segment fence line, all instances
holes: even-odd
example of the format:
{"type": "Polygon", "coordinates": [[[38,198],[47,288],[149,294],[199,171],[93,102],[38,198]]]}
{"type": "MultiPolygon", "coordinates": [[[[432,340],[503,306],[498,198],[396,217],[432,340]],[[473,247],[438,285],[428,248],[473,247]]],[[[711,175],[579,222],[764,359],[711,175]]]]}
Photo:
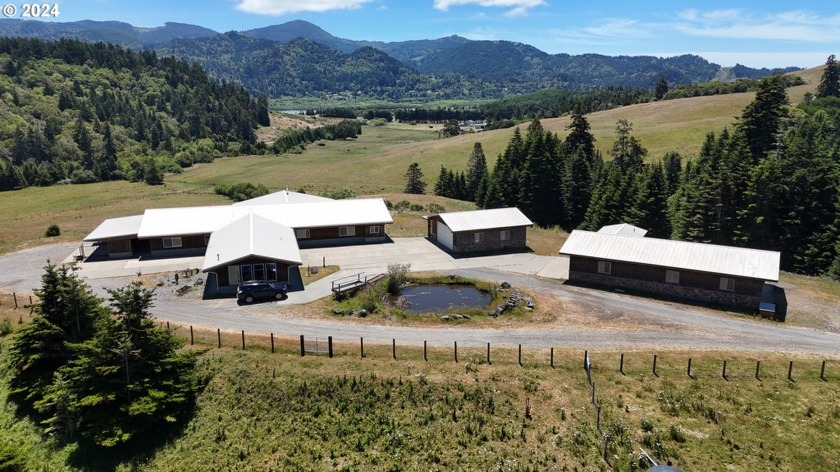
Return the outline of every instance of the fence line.
{"type": "MultiPolygon", "coordinates": [[[[326,354],[331,358],[335,357],[333,336],[328,336],[325,343],[324,338],[314,337],[307,338],[303,335],[299,335],[301,357],[310,354],[326,354]]],[[[260,339],[265,338],[268,342],[265,347],[272,353],[277,352],[277,343],[275,339],[275,333],[271,332],[267,336],[262,333],[251,334],[252,338],[260,339]]],[[[190,345],[201,343],[207,344],[205,335],[201,340],[200,330],[189,324],[189,341],[190,345]]],[[[250,346],[246,342],[246,330],[239,330],[239,348],[244,351],[251,347],[259,348],[261,343],[252,341],[250,346]]],[[[820,366],[818,379],[824,382],[829,382],[828,360],[822,359],[820,366]]],[[[662,373],[658,365],[659,358],[658,354],[653,354],[650,372],[658,379],[662,373]]],[[[688,355],[686,375],[693,379],[697,378],[696,364],[688,355]]],[[[516,363],[520,366],[525,367],[523,344],[517,344],[516,349],[516,363]]],[[[723,380],[729,381],[731,377],[728,360],[724,358],[720,375],[723,380]]],[[[618,371],[623,375],[627,375],[625,353],[619,353],[618,371]]],[[[587,373],[587,382],[592,385],[590,367],[587,363],[591,360],[588,351],[584,351],[584,367],[587,373]]],[[[371,354],[365,351],[365,340],[362,336],[359,340],[359,349],[360,359],[368,358],[371,354]]],[[[795,382],[794,375],[794,361],[789,359],[786,379],[790,382],[795,382]]],[[[223,334],[221,328],[216,328],[216,348],[223,348],[223,334]]],[[[555,347],[549,347],[548,366],[555,369],[555,347]]],[[[391,338],[391,357],[395,360],[399,360],[397,353],[397,338],[391,338]]],[[[484,359],[488,365],[492,365],[491,356],[491,343],[487,341],[484,359]]],[[[761,369],[761,360],[756,360],[754,379],[762,382],[761,369]]],[[[460,362],[458,341],[450,347],[454,350],[452,359],[456,363],[460,362]]],[[[429,343],[423,340],[423,360],[429,362],[429,343]]],[[[160,324],[172,332],[177,332],[185,326],[171,326],[169,321],[160,324]]],[[[343,345],[351,344],[351,341],[342,341],[343,345]]],[[[229,337],[232,333],[226,330],[225,335],[229,337]]],[[[284,338],[282,336],[277,339],[282,343],[284,338]]],[[[286,336],[286,340],[295,339],[286,336]]],[[[606,354],[598,354],[603,358],[606,354]]],[[[471,346],[473,350],[478,346],[471,346]]],[[[382,345],[386,343],[374,343],[382,345]]]]}

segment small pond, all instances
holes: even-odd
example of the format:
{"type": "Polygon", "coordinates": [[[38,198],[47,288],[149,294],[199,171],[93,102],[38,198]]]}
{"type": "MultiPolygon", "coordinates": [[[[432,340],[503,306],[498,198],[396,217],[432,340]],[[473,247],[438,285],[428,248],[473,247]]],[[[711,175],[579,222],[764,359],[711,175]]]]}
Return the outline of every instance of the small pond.
{"type": "Polygon", "coordinates": [[[491,295],[471,285],[465,284],[420,284],[401,288],[400,296],[404,301],[404,310],[409,313],[442,312],[455,308],[485,308],[491,301],[491,295]]]}

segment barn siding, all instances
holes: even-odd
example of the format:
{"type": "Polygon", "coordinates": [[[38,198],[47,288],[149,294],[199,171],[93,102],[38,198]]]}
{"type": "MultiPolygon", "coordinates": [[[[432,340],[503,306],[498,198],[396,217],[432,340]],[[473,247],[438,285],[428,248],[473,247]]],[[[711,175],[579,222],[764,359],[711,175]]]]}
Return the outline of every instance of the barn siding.
{"type": "Polygon", "coordinates": [[[678,297],[699,301],[723,304],[750,309],[758,309],[765,281],[662,267],[611,261],[611,274],[598,274],[598,259],[570,255],[570,267],[569,276],[570,280],[678,297]],[[735,288],[733,292],[719,290],[721,276],[735,279],[735,288]],[[665,283],[666,270],[677,270],[679,274],[679,284],[665,283]]]}
{"type": "Polygon", "coordinates": [[[453,252],[458,253],[463,253],[525,248],[527,244],[526,237],[527,231],[526,227],[516,227],[512,228],[500,228],[488,229],[477,231],[467,231],[454,233],[453,252]],[[510,239],[505,241],[500,240],[502,230],[510,230],[510,239]],[[483,242],[479,243],[475,242],[475,233],[484,233],[483,242]]]}

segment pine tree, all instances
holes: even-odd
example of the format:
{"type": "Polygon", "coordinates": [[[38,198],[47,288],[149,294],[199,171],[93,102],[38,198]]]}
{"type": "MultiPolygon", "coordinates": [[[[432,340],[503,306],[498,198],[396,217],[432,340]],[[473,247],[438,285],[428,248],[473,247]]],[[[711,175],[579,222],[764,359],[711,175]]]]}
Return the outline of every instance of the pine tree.
{"type": "MultiPolygon", "coordinates": [[[[74,356],[72,345],[86,341],[93,336],[95,323],[105,315],[100,299],[94,295],[72,266],[58,266],[48,263],[41,278],[41,288],[35,291],[39,301],[33,308],[34,314],[32,322],[25,325],[16,332],[8,349],[8,356],[10,371],[10,385],[13,395],[31,406],[39,405],[53,381],[53,374],[72,360],[74,356]]],[[[49,409],[42,409],[43,414],[53,414],[49,409]]]]}
{"type": "Polygon", "coordinates": [[[595,158],[596,154],[595,145],[595,139],[590,130],[590,126],[582,111],[581,105],[577,103],[571,116],[571,123],[566,129],[570,131],[566,137],[564,142],[570,153],[578,152],[591,163],[595,158]]]}
{"type": "Polygon", "coordinates": [[[195,353],[177,353],[180,344],[169,331],[156,325],[149,311],[153,302],[153,291],[142,287],[140,282],[136,281],[123,288],[109,291],[111,309],[114,316],[98,318],[96,334],[89,340],[74,346],[77,356],[58,371],[55,382],[49,388],[43,404],[56,413],[45,421],[49,430],[67,433],[65,424],[75,425],[81,435],[101,446],[110,447],[126,442],[145,431],[149,431],[161,424],[175,421],[191,400],[196,390],[196,380],[194,372],[195,353]]]}
{"type": "Polygon", "coordinates": [[[816,95],[818,98],[829,97],[840,97],[840,66],[835,59],[835,55],[831,54],[828,58],[826,62],[824,71],[817,89],[816,95]]]}
{"type": "Polygon", "coordinates": [[[666,187],[666,192],[669,197],[676,192],[680,184],[680,177],[682,173],[681,155],[676,152],[668,152],[664,157],[664,168],[666,187]]]}
{"type": "Polygon", "coordinates": [[[645,174],[633,209],[630,210],[628,219],[632,224],[648,230],[647,236],[659,238],[669,238],[672,230],[668,213],[668,200],[666,179],[662,163],[656,163],[651,165],[645,174]]]}
{"type": "Polygon", "coordinates": [[[408,168],[405,174],[406,184],[404,192],[410,194],[425,194],[426,183],[423,180],[423,174],[417,162],[413,162],[408,168]]]}
{"type": "Polygon", "coordinates": [[[667,93],[669,89],[667,81],[664,76],[660,76],[655,85],[654,90],[654,96],[656,100],[661,100],[667,93]]]}
{"type": "Polygon", "coordinates": [[[450,174],[448,170],[441,164],[441,169],[438,177],[435,183],[433,191],[434,195],[448,197],[450,192],[451,187],[450,174]]]}
{"type": "Polygon", "coordinates": [[[632,128],[632,124],[624,119],[617,121],[616,131],[617,137],[610,151],[610,155],[617,166],[623,171],[640,171],[644,164],[644,159],[647,154],[647,150],[643,148],[636,138],[631,135],[632,128]]]}
{"type": "Polygon", "coordinates": [[[739,128],[744,133],[753,158],[755,164],[764,157],[766,153],[775,148],[783,119],[788,115],[785,106],[788,102],[784,86],[780,76],[772,76],[761,80],[754,100],[744,110],[738,124],[739,128]]]}
{"type": "Polygon", "coordinates": [[[465,191],[465,200],[476,201],[479,184],[488,174],[488,169],[486,159],[480,142],[476,142],[467,162],[466,182],[465,191]]]}
{"type": "Polygon", "coordinates": [[[569,161],[566,194],[565,199],[567,211],[567,229],[573,229],[578,227],[583,221],[593,196],[593,192],[595,184],[595,178],[593,174],[593,170],[588,158],[579,149],[571,157],[569,161]]]}

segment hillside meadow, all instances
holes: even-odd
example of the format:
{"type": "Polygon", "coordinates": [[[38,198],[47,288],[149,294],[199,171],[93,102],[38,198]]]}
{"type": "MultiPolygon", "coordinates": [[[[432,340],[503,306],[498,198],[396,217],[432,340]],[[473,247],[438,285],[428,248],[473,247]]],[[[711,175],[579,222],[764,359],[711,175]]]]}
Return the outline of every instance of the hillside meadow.
{"type": "Polygon", "coordinates": [[[398,358],[393,360],[390,346],[366,346],[364,359],[354,344],[336,344],[336,357],[314,356],[299,357],[295,339],[278,340],[273,354],[268,351],[266,339],[249,338],[246,352],[239,350],[233,336],[221,350],[207,344],[199,362],[199,373],[206,381],[191,415],[150,443],[134,444],[119,451],[95,451],[40,438],[33,424],[15,419],[12,404],[0,410],[0,443],[12,445],[28,469],[71,470],[361,470],[628,470],[643,449],[659,462],[671,461],[687,471],[835,470],[840,464],[835,453],[840,437],[836,424],[840,418],[840,364],[828,362],[826,381],[820,380],[820,359],[795,359],[792,381],[787,380],[788,358],[743,354],[667,352],[625,352],[623,375],[619,370],[620,352],[591,352],[596,401],[601,408],[600,425],[582,362],[583,352],[555,350],[552,368],[549,350],[524,350],[520,367],[516,349],[495,347],[489,364],[483,347],[461,347],[457,364],[450,349],[431,348],[425,362],[421,346],[398,346],[398,358]],[[609,436],[606,458],[599,428],[609,436]],[[686,376],[687,357],[692,357],[692,378],[686,376]],[[652,354],[658,354],[656,376],[652,370],[652,354]],[[754,376],[756,361],[762,361],[759,379],[754,376]],[[721,378],[723,360],[727,360],[727,379],[721,378]]]}

